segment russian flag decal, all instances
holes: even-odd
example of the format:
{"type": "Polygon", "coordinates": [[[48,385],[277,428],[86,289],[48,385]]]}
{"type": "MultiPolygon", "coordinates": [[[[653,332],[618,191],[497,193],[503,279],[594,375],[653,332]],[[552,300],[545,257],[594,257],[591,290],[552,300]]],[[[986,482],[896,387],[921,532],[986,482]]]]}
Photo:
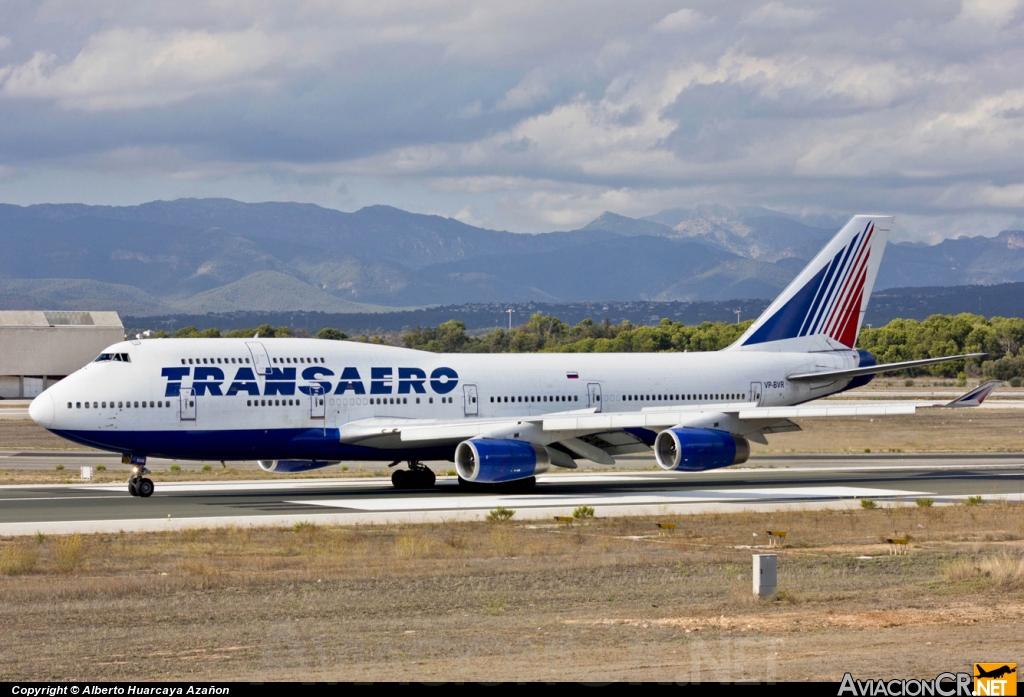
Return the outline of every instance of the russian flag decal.
{"type": "Polygon", "coordinates": [[[566,375],[568,379],[578,379],[578,373],[576,372],[567,372],[566,375]]]}

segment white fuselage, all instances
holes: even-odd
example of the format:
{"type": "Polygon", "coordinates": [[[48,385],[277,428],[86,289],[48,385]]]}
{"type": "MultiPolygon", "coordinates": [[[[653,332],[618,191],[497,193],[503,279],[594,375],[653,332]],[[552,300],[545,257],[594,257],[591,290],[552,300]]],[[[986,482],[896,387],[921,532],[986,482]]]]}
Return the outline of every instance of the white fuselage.
{"type": "MultiPolygon", "coordinates": [[[[32,417],[63,437],[115,452],[192,459],[324,458],[334,460],[396,457],[394,453],[339,445],[338,430],[347,424],[373,418],[444,420],[529,416],[570,411],[633,412],[657,407],[733,402],[777,406],[797,404],[843,390],[849,379],[818,386],[786,380],[790,374],[858,366],[858,352],[782,353],[767,351],[726,351],[699,353],[628,353],[443,354],[354,342],[291,338],[275,339],[169,339],[122,342],[103,352],[128,359],[93,362],[47,390],[32,404],[32,417]],[[270,374],[260,374],[265,361],[270,374]]],[[[402,452],[399,457],[447,457],[444,450],[428,449],[422,453],[402,452]]]]}

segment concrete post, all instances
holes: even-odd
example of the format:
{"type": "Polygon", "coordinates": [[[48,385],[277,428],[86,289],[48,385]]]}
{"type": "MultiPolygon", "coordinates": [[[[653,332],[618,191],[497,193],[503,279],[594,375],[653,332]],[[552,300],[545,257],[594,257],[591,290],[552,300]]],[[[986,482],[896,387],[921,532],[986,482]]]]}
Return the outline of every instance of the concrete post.
{"type": "Polygon", "coordinates": [[[777,588],[777,555],[771,554],[760,554],[758,555],[753,555],[753,593],[761,598],[769,597],[775,593],[777,588]]]}

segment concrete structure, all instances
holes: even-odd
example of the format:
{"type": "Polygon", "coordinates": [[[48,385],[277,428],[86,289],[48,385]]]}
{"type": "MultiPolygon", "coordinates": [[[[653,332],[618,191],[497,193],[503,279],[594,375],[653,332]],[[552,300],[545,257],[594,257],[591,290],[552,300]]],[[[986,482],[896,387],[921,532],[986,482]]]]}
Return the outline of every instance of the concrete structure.
{"type": "Polygon", "coordinates": [[[32,398],[57,381],[89,363],[107,346],[125,340],[124,329],[117,312],[41,311],[2,311],[0,315],[0,399],[32,398]]]}

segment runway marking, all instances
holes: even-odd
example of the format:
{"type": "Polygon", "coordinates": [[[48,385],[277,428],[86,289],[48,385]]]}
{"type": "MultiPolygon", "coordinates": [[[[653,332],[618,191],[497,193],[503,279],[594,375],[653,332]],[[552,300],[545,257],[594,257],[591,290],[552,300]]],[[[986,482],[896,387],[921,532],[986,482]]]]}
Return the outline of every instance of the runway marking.
{"type": "Polygon", "coordinates": [[[822,499],[887,498],[932,495],[928,492],[838,486],[834,487],[752,488],[728,490],[685,491],[667,491],[641,495],[615,493],[559,495],[532,494],[526,495],[488,495],[449,497],[434,496],[343,499],[286,502],[314,506],[382,512],[485,509],[499,507],[562,507],[583,504],[599,506],[624,506],[692,503],[712,503],[778,500],[822,499]]]}

